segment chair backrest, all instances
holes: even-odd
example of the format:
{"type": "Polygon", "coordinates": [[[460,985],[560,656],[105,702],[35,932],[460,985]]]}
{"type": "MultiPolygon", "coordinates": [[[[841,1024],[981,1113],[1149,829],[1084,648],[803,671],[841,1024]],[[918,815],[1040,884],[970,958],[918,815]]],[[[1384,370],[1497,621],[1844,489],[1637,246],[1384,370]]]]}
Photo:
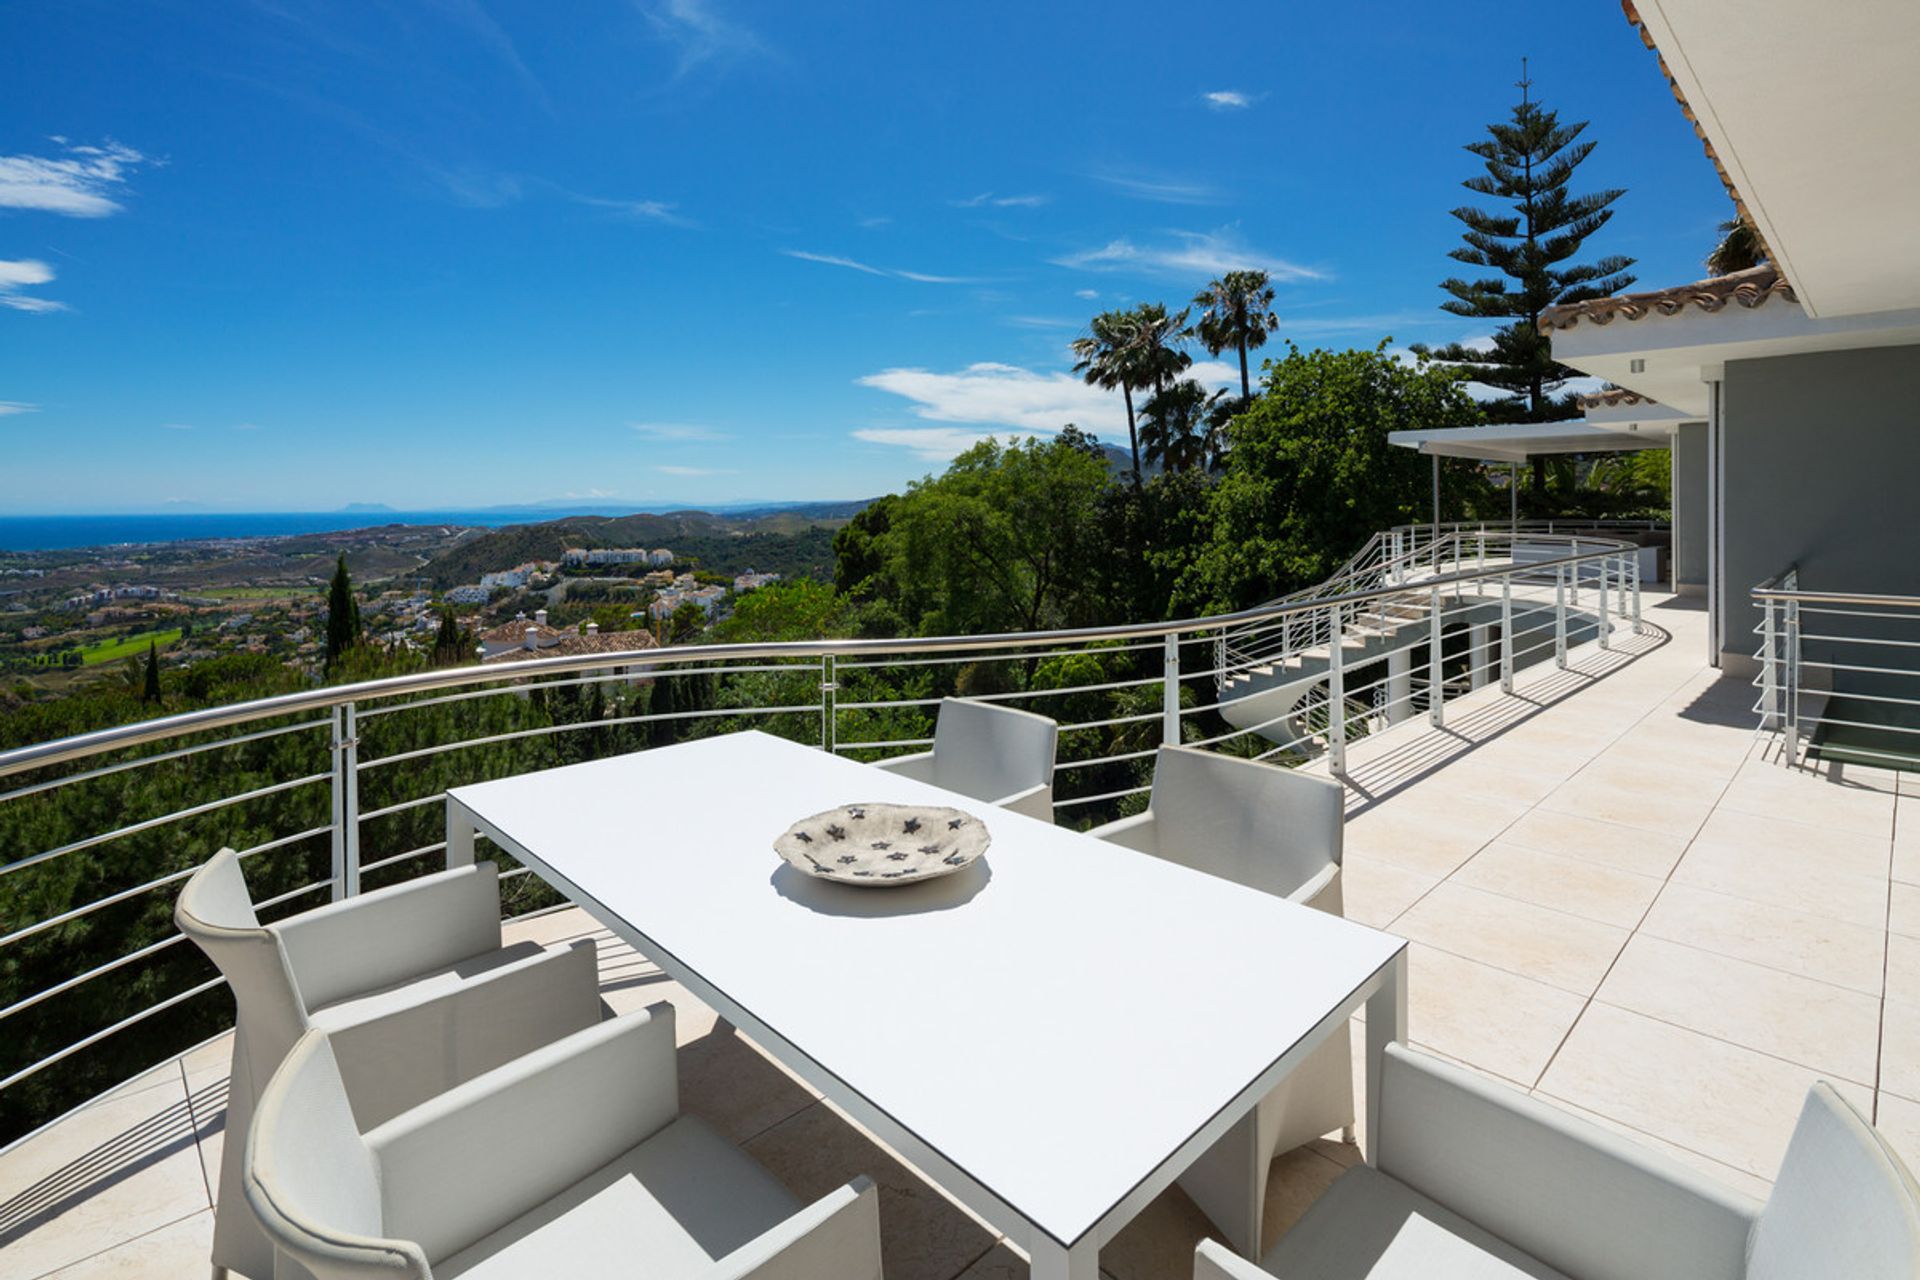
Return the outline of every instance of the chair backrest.
{"type": "Polygon", "coordinates": [[[228,847],[219,851],[190,877],[177,900],[174,915],[177,926],[215,963],[233,991],[241,1025],[259,1059],[269,1071],[307,1026],[306,1011],[279,939],[259,923],[236,852],[228,847]]]}
{"type": "Polygon", "coordinates": [[[1344,818],[1344,789],[1337,783],[1289,769],[1184,746],[1162,746],[1157,753],[1150,800],[1158,856],[1276,896],[1289,897],[1325,869],[1341,862],[1344,818]]]}
{"type": "Polygon", "coordinates": [[[1869,1123],[1830,1086],[1818,1082],[1810,1089],[1770,1196],[1753,1231],[1749,1251],[1747,1280],[1813,1280],[1817,1277],[1844,1277],[1848,1280],[1910,1280],[1920,1273],[1920,1191],[1911,1172],[1869,1123]]]}
{"type": "Polygon", "coordinates": [[[427,1258],[415,1243],[384,1238],[381,1188],[376,1158],[357,1127],[335,1056],[324,1032],[316,1029],[301,1036],[261,1095],[254,1120],[244,1139],[244,1187],[246,1199],[274,1247],[306,1268],[317,1280],[428,1279],[427,1258]]]}
{"type": "Polygon", "coordinates": [[[982,800],[995,801],[1051,781],[1054,769],[1058,728],[1055,722],[1040,715],[996,705],[955,698],[943,699],[936,724],[934,747],[935,783],[941,787],[982,800]]]}

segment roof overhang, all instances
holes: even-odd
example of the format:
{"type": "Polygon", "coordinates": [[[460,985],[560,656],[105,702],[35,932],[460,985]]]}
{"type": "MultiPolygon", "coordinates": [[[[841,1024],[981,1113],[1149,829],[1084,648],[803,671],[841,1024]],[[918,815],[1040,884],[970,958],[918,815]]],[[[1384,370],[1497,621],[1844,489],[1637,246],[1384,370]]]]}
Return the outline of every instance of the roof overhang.
{"type": "Polygon", "coordinates": [[[1676,413],[1671,419],[1627,420],[1604,424],[1584,419],[1550,423],[1502,424],[1478,427],[1400,431],[1389,433],[1389,444],[1417,450],[1422,454],[1489,461],[1519,463],[1537,455],[1580,453],[1623,452],[1669,447],[1674,426],[1684,418],[1676,413]]]}
{"type": "Polygon", "coordinates": [[[1920,309],[1815,319],[1791,300],[1777,299],[1760,308],[1730,307],[1711,312],[1689,307],[1670,315],[1652,313],[1636,320],[1616,319],[1606,324],[1581,323],[1553,332],[1554,359],[1664,404],[1697,421],[1706,416],[1708,396],[1706,379],[1719,377],[1728,362],[1829,351],[1920,344],[1920,309]]]}
{"type": "Polygon", "coordinates": [[[1912,65],[1920,40],[1920,4],[1912,0],[1849,0],[1821,5],[1792,0],[1630,0],[1629,15],[1638,19],[1689,115],[1793,287],[1808,318],[1825,319],[1920,307],[1920,235],[1914,234],[1914,210],[1920,207],[1920,153],[1913,144],[1914,121],[1920,120],[1920,79],[1912,65]]]}

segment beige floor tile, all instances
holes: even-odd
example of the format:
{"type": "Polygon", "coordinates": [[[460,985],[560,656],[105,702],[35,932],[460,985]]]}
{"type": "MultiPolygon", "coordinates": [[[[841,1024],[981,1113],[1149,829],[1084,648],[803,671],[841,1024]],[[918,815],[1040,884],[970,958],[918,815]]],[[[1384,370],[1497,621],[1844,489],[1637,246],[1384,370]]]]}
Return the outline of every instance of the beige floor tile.
{"type": "Polygon", "coordinates": [[[1348,853],[1344,859],[1341,874],[1344,913],[1347,918],[1377,928],[1385,928],[1424,894],[1441,882],[1437,877],[1408,870],[1373,857],[1348,853]]]}
{"type": "Polygon", "coordinates": [[[1450,883],[1439,886],[1395,922],[1395,931],[1405,937],[1579,994],[1592,993],[1628,936],[1625,930],[1523,902],[1450,883]]]}
{"type": "Polygon", "coordinates": [[[44,1280],[171,1280],[175,1277],[196,1277],[207,1273],[212,1244],[213,1219],[211,1211],[203,1211],[158,1228],[127,1243],[50,1273],[44,1280]]]}
{"type": "MultiPolygon", "coordinates": [[[[1536,1081],[1585,1004],[1581,996],[1490,966],[1416,943],[1410,950],[1409,1009],[1409,1038],[1417,1044],[1524,1087],[1536,1081]]],[[[1353,1038],[1357,1047],[1365,1040],[1357,1027],[1353,1038]]]]}
{"type": "Polygon", "coordinates": [[[1645,935],[1629,941],[1595,999],[1872,1087],[1879,1045],[1880,1001],[1877,997],[1645,935]]]}
{"type": "Polygon", "coordinates": [[[1911,1170],[1920,1168],[1920,1102],[1901,1097],[1883,1090],[1877,1095],[1874,1125],[1911,1170]]]}
{"type": "Polygon", "coordinates": [[[1623,928],[1632,928],[1638,923],[1661,888],[1662,880],[1576,859],[1538,851],[1498,839],[1477,854],[1451,877],[1450,882],[1559,910],[1623,928]]]}
{"type": "Polygon", "coordinates": [[[1419,796],[1395,796],[1348,819],[1344,839],[1346,851],[1427,875],[1443,878],[1491,840],[1524,811],[1521,807],[1465,798],[1423,794],[1419,796]]]}
{"type": "Polygon", "coordinates": [[[1477,753],[1469,753],[1457,762],[1447,766],[1441,779],[1445,789],[1451,793],[1500,804],[1525,808],[1535,805],[1564,781],[1569,775],[1502,765],[1477,758],[1477,753]]]}
{"type": "MultiPolygon", "coordinates": [[[[1908,791],[1897,803],[1892,858],[1892,874],[1894,879],[1910,884],[1920,884],[1920,796],[1908,791]]],[[[1919,775],[1906,775],[1911,778],[1919,775]]]]}
{"type": "Polygon", "coordinates": [[[6,1274],[33,1277],[73,1263],[211,1207],[193,1132],[191,1115],[177,1069],[173,1088],[152,1088],[91,1103],[8,1151],[0,1161],[0,1249],[6,1274]]]}
{"type": "Polygon", "coordinates": [[[1887,838],[1892,834],[1893,796],[1870,788],[1834,782],[1805,772],[1761,761],[1749,761],[1729,786],[1721,802],[1723,808],[1770,818],[1809,823],[1887,838]]]}
{"type": "Polygon", "coordinates": [[[1890,898],[1888,924],[1890,931],[1909,937],[1920,937],[1920,886],[1895,881],[1890,887],[1890,898]]]}
{"type": "Polygon", "coordinates": [[[1889,842],[1886,833],[1869,834],[1821,824],[1814,814],[1804,814],[1801,821],[1752,814],[1722,807],[1703,826],[1697,839],[1780,855],[1804,866],[1811,864],[1817,869],[1885,879],[1889,869],[1889,842]]]}
{"type": "Polygon", "coordinates": [[[1807,851],[1798,856],[1753,845],[1702,839],[1695,840],[1673,873],[1671,883],[1718,892],[1784,908],[1821,915],[1871,928],[1885,926],[1889,882],[1885,879],[1819,868],[1816,855],[1807,851]]]}
{"type": "Polygon", "coordinates": [[[1678,861],[1687,844],[1684,836],[1660,834],[1584,816],[1537,808],[1522,817],[1499,837],[1502,843],[1515,844],[1566,857],[1577,858],[1641,875],[1660,877],[1667,875],[1678,861]]]}
{"type": "MultiPolygon", "coordinates": [[[[1574,1104],[1764,1179],[1774,1178],[1806,1092],[1820,1074],[1764,1054],[1612,1006],[1595,1003],[1582,1016],[1538,1086],[1542,1094],[1574,1104]]],[[[1863,1102],[1870,1093],[1846,1082],[1834,1082],[1850,1098],[1863,1102]]]]}
{"type": "Polygon", "coordinates": [[[1889,998],[1884,1005],[1883,1015],[1879,1086],[1903,1097],[1920,1099],[1920,1001],[1911,1002],[1889,998]]]}
{"type": "Polygon", "coordinates": [[[816,1103],[745,1144],[745,1149],[807,1204],[863,1173],[879,1187],[884,1271],[890,1280],[949,1280],[993,1247],[995,1234],[824,1103],[816,1103]]]}
{"type": "Polygon", "coordinates": [[[1729,1187],[1758,1201],[1764,1201],[1770,1192],[1771,1182],[1653,1135],[1645,1133],[1607,1117],[1561,1100],[1541,1095],[1542,1100],[1663,1154],[1729,1187]]]}
{"type": "Polygon", "coordinates": [[[1692,837],[1713,807],[1712,796],[1697,794],[1658,794],[1606,777],[1590,779],[1581,773],[1544,799],[1541,808],[1612,822],[1669,836],[1692,837]]]}
{"type": "Polygon", "coordinates": [[[995,1244],[989,1251],[960,1274],[955,1280],[1028,1280],[1030,1270],[1027,1261],[1009,1245],[1002,1241],[995,1244]]]}
{"type": "Polygon", "coordinates": [[[1886,942],[1884,930],[1679,884],[1666,886],[1640,927],[1641,934],[1680,943],[1874,995],[1882,990],[1886,942]]]}
{"type": "Polygon", "coordinates": [[[1218,1235],[1212,1223],[1176,1184],[1162,1193],[1100,1250],[1101,1269],[1117,1280],[1162,1280],[1166,1277],[1192,1275],[1194,1250],[1200,1241],[1218,1235]]]}
{"type": "Polygon", "coordinates": [[[680,1046],[678,1060],[682,1110],[701,1117],[734,1143],[744,1143],[816,1102],[817,1095],[725,1022],[717,1023],[707,1035],[680,1046]]]}
{"type": "Polygon", "coordinates": [[[1887,937],[1886,994],[1890,1001],[1899,1001],[1920,1006],[1920,941],[1905,935],[1895,934],[1887,937]]]}

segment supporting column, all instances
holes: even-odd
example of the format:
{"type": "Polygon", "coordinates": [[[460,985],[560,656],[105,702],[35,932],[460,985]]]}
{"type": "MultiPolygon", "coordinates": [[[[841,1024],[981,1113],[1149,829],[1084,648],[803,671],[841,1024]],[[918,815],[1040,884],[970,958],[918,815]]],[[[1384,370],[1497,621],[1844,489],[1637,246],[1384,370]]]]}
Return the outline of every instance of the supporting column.
{"type": "Polygon", "coordinates": [[[1491,627],[1485,624],[1475,624],[1470,631],[1469,659],[1470,663],[1470,689],[1479,689],[1489,682],[1491,663],[1491,627]]]}
{"type": "Polygon", "coordinates": [[[1500,680],[1502,691],[1507,694],[1514,693],[1514,645],[1512,599],[1512,579],[1510,574],[1502,577],[1501,645],[1500,650],[1500,680]]]}
{"type": "Polygon", "coordinates": [[[1440,515],[1440,455],[1434,454],[1431,461],[1432,525],[1432,534],[1434,566],[1437,572],[1439,564],[1440,515]]]}
{"type": "Polygon", "coordinates": [[[1444,629],[1441,592],[1438,586],[1430,588],[1430,628],[1428,641],[1429,659],[1429,722],[1436,727],[1444,727],[1444,685],[1442,677],[1443,639],[1444,629]]]}
{"type": "Polygon", "coordinates": [[[1389,652],[1386,658],[1387,672],[1385,717],[1388,725],[1399,724],[1412,715],[1411,692],[1411,673],[1410,650],[1405,647],[1389,652]]]}

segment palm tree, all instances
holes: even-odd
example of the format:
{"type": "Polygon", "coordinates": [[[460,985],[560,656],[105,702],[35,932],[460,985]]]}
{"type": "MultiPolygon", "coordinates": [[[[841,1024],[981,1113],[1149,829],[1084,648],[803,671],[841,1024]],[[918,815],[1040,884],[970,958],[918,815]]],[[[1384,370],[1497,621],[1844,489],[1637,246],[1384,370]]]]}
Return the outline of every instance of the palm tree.
{"type": "Polygon", "coordinates": [[[1140,377],[1133,313],[1125,311],[1108,311],[1095,316],[1090,323],[1088,335],[1073,340],[1070,346],[1077,358],[1073,371],[1083,374],[1086,383],[1106,390],[1121,389],[1125,404],[1136,486],[1140,483],[1141,454],[1132,394],[1134,389],[1147,385],[1140,377]]]}
{"type": "Polygon", "coordinates": [[[1765,245],[1754,225],[1744,215],[1723,222],[1717,227],[1722,238],[1705,260],[1705,266],[1715,277],[1753,268],[1768,260],[1765,245]]]}
{"type": "Polygon", "coordinates": [[[1137,365],[1145,386],[1150,386],[1158,393],[1166,390],[1176,376],[1192,365],[1192,357],[1182,349],[1191,336],[1187,328],[1188,310],[1170,315],[1162,303],[1146,303],[1136,307],[1132,313],[1133,344],[1137,354],[1137,365]]]}
{"type": "Polygon", "coordinates": [[[1197,380],[1185,379],[1164,387],[1146,401],[1141,410],[1141,434],[1147,461],[1161,463],[1167,471],[1195,470],[1208,463],[1211,412],[1226,394],[1222,391],[1208,392],[1197,380]]]}
{"type": "Polygon", "coordinates": [[[1204,465],[1208,471],[1218,471],[1224,468],[1231,445],[1229,423],[1250,404],[1246,399],[1231,400],[1217,392],[1208,405],[1202,443],[1204,465]]]}
{"type": "Polygon", "coordinates": [[[1194,332],[1210,354],[1217,356],[1230,346],[1238,349],[1243,401],[1251,399],[1248,352],[1263,345],[1279,321],[1271,309],[1276,295],[1264,270],[1234,270],[1215,280],[1194,298],[1194,305],[1204,308],[1194,332]]]}

